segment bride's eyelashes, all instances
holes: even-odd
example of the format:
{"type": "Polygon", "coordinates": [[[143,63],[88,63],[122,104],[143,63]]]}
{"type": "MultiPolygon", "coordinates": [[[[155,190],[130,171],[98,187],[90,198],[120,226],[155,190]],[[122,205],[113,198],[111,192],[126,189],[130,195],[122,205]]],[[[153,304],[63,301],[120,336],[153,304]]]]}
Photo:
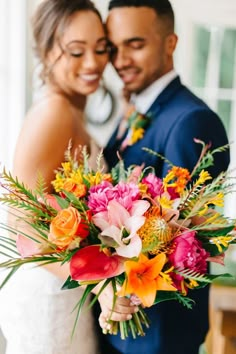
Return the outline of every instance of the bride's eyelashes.
{"type": "MultiPolygon", "coordinates": [[[[76,58],[82,57],[84,55],[85,51],[68,51],[69,55],[76,58]]],[[[93,52],[98,55],[103,55],[108,53],[108,50],[107,46],[106,47],[97,49],[93,52]]]]}

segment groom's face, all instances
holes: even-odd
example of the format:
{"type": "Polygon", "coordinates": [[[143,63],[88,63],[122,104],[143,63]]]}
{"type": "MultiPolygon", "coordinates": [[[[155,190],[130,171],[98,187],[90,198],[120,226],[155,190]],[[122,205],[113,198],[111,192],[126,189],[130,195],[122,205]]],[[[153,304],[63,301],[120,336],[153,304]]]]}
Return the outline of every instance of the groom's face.
{"type": "Polygon", "coordinates": [[[172,33],[168,33],[166,26],[153,9],[145,7],[127,7],[115,8],[110,11],[107,21],[108,36],[113,46],[111,60],[114,66],[124,83],[126,89],[131,92],[139,92],[146,88],[154,81],[162,76],[173,68],[173,59],[172,57],[176,42],[176,36],[172,33]]]}

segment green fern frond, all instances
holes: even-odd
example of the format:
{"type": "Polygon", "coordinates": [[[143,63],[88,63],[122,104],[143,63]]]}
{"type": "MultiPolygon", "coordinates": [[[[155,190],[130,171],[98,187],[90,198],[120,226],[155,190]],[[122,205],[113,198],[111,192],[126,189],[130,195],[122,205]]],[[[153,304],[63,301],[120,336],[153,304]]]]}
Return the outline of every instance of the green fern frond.
{"type": "Polygon", "coordinates": [[[192,299],[183,295],[180,293],[176,292],[176,298],[180,304],[181,304],[185,307],[189,309],[193,309],[192,308],[195,303],[196,302],[192,299]]]}
{"type": "Polygon", "coordinates": [[[171,161],[166,158],[161,154],[151,149],[144,147],[141,149],[149,153],[150,154],[154,155],[154,156],[158,157],[165,162],[171,167],[174,167],[175,166],[171,161]]]}
{"type": "MultiPolygon", "coordinates": [[[[22,197],[24,200],[23,196],[28,198],[28,199],[32,201],[37,202],[38,195],[37,197],[30,189],[26,187],[24,183],[20,182],[16,176],[15,179],[9,171],[8,173],[4,167],[3,173],[2,171],[0,182],[0,186],[4,189],[9,193],[11,193],[11,197],[17,196],[22,193],[22,197]]],[[[4,197],[0,197],[0,201],[4,200],[4,197]]]]}
{"type": "Polygon", "coordinates": [[[186,279],[193,280],[197,282],[211,283],[211,281],[207,275],[203,274],[200,273],[193,270],[187,269],[176,269],[175,272],[180,275],[184,277],[186,279]]]}
{"type": "MultiPolygon", "coordinates": [[[[31,213],[31,215],[35,215],[35,218],[39,218],[46,219],[50,221],[52,216],[55,216],[55,210],[47,205],[40,202],[39,199],[39,195],[37,192],[33,192],[24,185],[24,183],[19,182],[18,178],[13,178],[11,173],[7,173],[4,169],[3,175],[2,173],[0,180],[0,186],[7,192],[1,194],[0,198],[0,202],[14,209],[20,210],[21,208],[27,212],[31,213]]],[[[40,181],[40,189],[44,190],[43,184],[40,181]]],[[[43,195],[41,195],[42,199],[43,201],[43,195]]]]}
{"type": "Polygon", "coordinates": [[[47,189],[45,180],[43,176],[41,175],[43,174],[38,173],[38,175],[36,183],[36,187],[34,193],[36,195],[42,196],[43,195],[46,193],[46,189],[47,189]]]}

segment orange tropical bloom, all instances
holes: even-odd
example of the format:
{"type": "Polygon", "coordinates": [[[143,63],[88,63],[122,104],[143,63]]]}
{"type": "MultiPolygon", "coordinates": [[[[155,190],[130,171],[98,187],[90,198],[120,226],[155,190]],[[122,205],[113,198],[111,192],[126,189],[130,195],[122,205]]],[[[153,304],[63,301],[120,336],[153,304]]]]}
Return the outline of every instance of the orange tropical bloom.
{"type": "Polygon", "coordinates": [[[140,254],[138,261],[126,261],[124,264],[127,277],[121,289],[118,293],[119,296],[124,296],[134,294],[138,296],[142,303],[146,307],[151,307],[154,303],[157,291],[159,290],[174,291],[178,290],[173,286],[165,279],[167,279],[162,272],[162,270],[166,261],[166,255],[162,253],[149,260],[144,254],[140,254]]]}
{"type": "Polygon", "coordinates": [[[175,192],[177,193],[181,193],[184,189],[191,178],[191,176],[188,170],[187,169],[175,166],[173,166],[171,170],[168,173],[164,179],[163,177],[163,183],[165,187],[166,188],[170,187],[174,188],[175,192]]]}

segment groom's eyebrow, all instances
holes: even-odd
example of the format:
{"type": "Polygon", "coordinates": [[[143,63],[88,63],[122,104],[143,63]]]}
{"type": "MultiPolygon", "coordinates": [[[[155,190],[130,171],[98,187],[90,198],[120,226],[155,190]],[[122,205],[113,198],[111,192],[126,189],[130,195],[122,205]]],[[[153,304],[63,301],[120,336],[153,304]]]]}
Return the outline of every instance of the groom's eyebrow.
{"type": "Polygon", "coordinates": [[[133,38],[126,39],[124,42],[128,44],[134,42],[145,42],[145,39],[142,37],[131,37],[133,38]]]}

